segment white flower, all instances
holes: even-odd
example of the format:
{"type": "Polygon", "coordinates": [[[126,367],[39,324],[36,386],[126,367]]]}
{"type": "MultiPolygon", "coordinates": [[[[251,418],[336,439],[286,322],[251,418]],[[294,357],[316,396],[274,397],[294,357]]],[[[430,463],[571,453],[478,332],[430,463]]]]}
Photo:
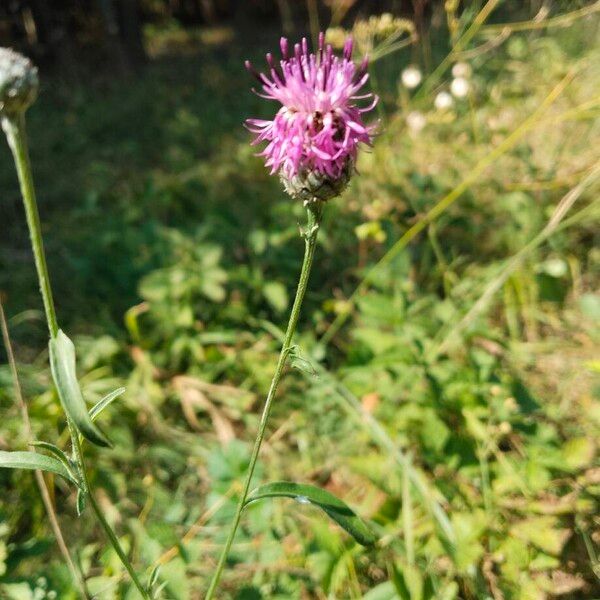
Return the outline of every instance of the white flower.
{"type": "Polygon", "coordinates": [[[421,112],[417,111],[412,111],[407,115],[406,120],[407,125],[411,133],[417,134],[425,127],[426,123],[426,118],[421,112]]]}
{"type": "Polygon", "coordinates": [[[401,79],[404,86],[409,89],[413,89],[417,87],[420,83],[422,79],[422,75],[420,70],[415,66],[411,65],[403,70],[401,75],[401,79]]]}
{"type": "Polygon", "coordinates": [[[453,98],[449,93],[445,91],[440,91],[436,96],[434,102],[435,107],[439,110],[445,110],[450,108],[453,104],[453,98]]]}
{"type": "Polygon", "coordinates": [[[470,89],[470,85],[467,79],[460,77],[456,77],[452,82],[450,88],[452,94],[457,98],[465,98],[468,94],[470,89]]]}
{"type": "Polygon", "coordinates": [[[468,78],[471,74],[472,70],[470,64],[463,62],[459,62],[454,65],[452,69],[452,73],[453,77],[458,78],[468,78]]]}

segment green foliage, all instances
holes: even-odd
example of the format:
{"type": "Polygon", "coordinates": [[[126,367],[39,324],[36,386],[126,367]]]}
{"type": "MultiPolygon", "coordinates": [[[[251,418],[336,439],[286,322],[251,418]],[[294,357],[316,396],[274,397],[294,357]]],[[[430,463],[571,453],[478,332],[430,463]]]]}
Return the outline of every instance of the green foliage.
{"type": "Polygon", "coordinates": [[[38,470],[56,474],[76,484],[77,482],[73,475],[71,470],[67,469],[65,465],[61,460],[33,452],[14,451],[12,452],[0,451],[0,468],[38,470]]]}
{"type": "Polygon", "coordinates": [[[342,501],[326,490],[311,485],[280,481],[265,484],[250,492],[246,501],[246,506],[251,503],[266,498],[286,497],[294,499],[300,504],[312,504],[319,507],[333,520],[349,533],[356,541],[365,546],[373,545],[377,539],[366,523],[361,519],[342,501]]]}
{"type": "MultiPolygon", "coordinates": [[[[450,71],[441,74],[429,93],[399,88],[398,74],[411,51],[383,57],[374,64],[373,85],[381,96],[381,133],[344,198],[328,204],[298,336],[274,411],[256,482],[301,478],[346,501],[375,526],[381,542],[365,549],[316,511],[292,511],[281,501],[249,504],[224,579],[223,598],[341,598],[451,600],[494,597],[516,600],[554,596],[584,600],[598,597],[597,504],[600,493],[597,469],[600,398],[598,355],[597,180],[591,180],[553,234],[526,253],[497,288],[493,286],[509,263],[548,223],[561,199],[592,172],[597,160],[597,14],[562,27],[514,32],[504,40],[497,29],[481,28],[460,57],[472,67],[471,95],[444,112],[434,108],[435,92],[450,87],[450,71]],[[576,76],[525,136],[473,178],[478,163],[519,128],[571,69],[576,76]],[[390,260],[388,253],[415,222],[466,179],[469,187],[390,260]],[[347,320],[328,346],[321,339],[336,316],[347,320]],[[418,133],[407,126],[407,116],[416,110],[426,118],[418,133]],[[369,272],[369,283],[353,298],[350,294],[369,272]]],[[[241,38],[224,48],[203,47],[196,56],[158,58],[127,85],[92,81],[66,97],[59,81],[49,81],[28,120],[49,259],[61,322],[75,334],[81,394],[91,406],[104,407],[125,387],[116,409],[99,417],[115,448],[109,452],[89,448],[99,499],[157,598],[196,598],[204,592],[235,506],[263,398],[269,385],[303,249],[297,226],[303,214],[266,174],[239,123],[247,116],[266,116],[272,108],[251,96],[241,64],[265,45],[241,38]]],[[[32,264],[20,257],[28,244],[21,216],[11,212],[0,246],[0,287],[6,289],[24,389],[36,438],[53,441],[35,460],[57,459],[65,444],[64,424],[44,362],[44,330],[39,321],[39,303],[32,264]]],[[[32,478],[0,469],[0,596],[36,598],[39,577],[61,598],[76,597],[53,541],[32,478]]],[[[89,589],[110,598],[134,597],[118,562],[96,530],[77,518],[77,490],[56,478],[55,491],[61,524],[89,579],[89,589]]],[[[7,369],[0,367],[1,447],[27,447],[7,369]]],[[[433,29],[416,50],[438,65],[449,49],[442,33],[433,29]]],[[[496,22],[530,19],[523,3],[504,3],[496,22]]],[[[18,193],[9,161],[0,161],[0,180],[9,200],[18,193]]],[[[476,5],[460,16],[457,32],[469,30],[476,5]]]]}
{"type": "Polygon", "coordinates": [[[94,423],[88,412],[77,379],[75,349],[73,343],[60,329],[57,335],[50,340],[49,347],[50,364],[53,378],[62,406],[68,418],[71,419],[78,431],[88,440],[99,446],[110,446],[110,442],[94,423]]]}

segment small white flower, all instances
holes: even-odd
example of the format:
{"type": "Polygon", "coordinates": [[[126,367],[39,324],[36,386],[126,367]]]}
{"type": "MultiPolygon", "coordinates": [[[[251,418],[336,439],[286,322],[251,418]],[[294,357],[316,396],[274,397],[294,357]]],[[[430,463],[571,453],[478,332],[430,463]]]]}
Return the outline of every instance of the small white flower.
{"type": "Polygon", "coordinates": [[[465,98],[468,94],[470,89],[470,85],[467,79],[460,77],[456,77],[452,82],[450,88],[452,94],[457,98],[465,98]]]}
{"type": "Polygon", "coordinates": [[[454,65],[452,69],[452,73],[453,77],[458,78],[467,78],[471,75],[472,71],[471,66],[467,63],[463,62],[459,62],[454,65]]]}
{"type": "Polygon", "coordinates": [[[417,111],[412,111],[407,115],[406,120],[407,125],[412,134],[417,134],[425,127],[426,123],[426,118],[421,112],[417,111]]]}
{"type": "Polygon", "coordinates": [[[413,89],[417,87],[420,83],[422,79],[422,75],[420,70],[415,66],[411,65],[403,70],[401,75],[401,79],[404,86],[409,89],[413,89]]]}
{"type": "Polygon", "coordinates": [[[436,96],[434,102],[436,109],[441,110],[446,110],[450,108],[453,104],[453,98],[449,93],[445,91],[440,91],[436,96]]]}

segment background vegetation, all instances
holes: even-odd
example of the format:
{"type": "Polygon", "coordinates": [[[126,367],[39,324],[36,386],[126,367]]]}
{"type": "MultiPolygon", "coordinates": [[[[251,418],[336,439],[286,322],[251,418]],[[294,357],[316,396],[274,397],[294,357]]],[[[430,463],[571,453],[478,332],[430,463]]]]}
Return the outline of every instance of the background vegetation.
{"type": "MultiPolygon", "coordinates": [[[[110,451],[89,449],[98,496],[141,571],[161,562],[165,599],[201,599],[224,537],[272,371],[303,248],[297,232],[303,209],[289,200],[255,155],[241,122],[248,116],[268,116],[273,108],[250,93],[242,62],[275,47],[282,28],[297,36],[330,24],[350,30],[374,59],[372,86],[380,96],[381,133],[372,152],[361,156],[359,174],[344,197],[329,203],[298,340],[309,362],[285,376],[263,455],[260,479],[309,481],[333,491],[373,523],[382,540],[373,550],[360,547],[313,509],[284,501],[257,503],[246,513],[223,584],[223,599],[362,598],[369,600],[600,598],[597,443],[600,423],[598,253],[600,105],[599,3],[499,1],[461,3],[258,2],[142,3],[138,24],[144,50],[121,48],[122,70],[107,60],[116,43],[84,7],[79,14],[65,1],[51,15],[77,52],[61,60],[42,40],[30,38],[23,15],[37,3],[17,3],[4,13],[1,32],[41,61],[42,92],[28,117],[32,156],[59,316],[77,342],[84,392],[91,403],[121,384],[128,390],[101,418],[117,447],[110,451]],[[434,97],[451,86],[454,63],[468,62],[470,93],[445,110],[435,108],[434,97]],[[414,91],[401,85],[400,72],[413,62],[426,76],[414,91]],[[176,12],[192,5],[216,12],[176,12]]],[[[7,147],[0,148],[0,285],[36,437],[67,444],[64,423],[47,369],[46,334],[13,165],[7,147]]],[[[76,594],[53,540],[32,474],[0,471],[0,599],[74,598],[76,594]]],[[[76,517],[75,497],[56,480],[55,501],[65,534],[97,598],[136,598],[117,560],[89,519],[76,517]]],[[[7,365],[0,365],[0,449],[25,448],[27,444],[7,365]]]]}

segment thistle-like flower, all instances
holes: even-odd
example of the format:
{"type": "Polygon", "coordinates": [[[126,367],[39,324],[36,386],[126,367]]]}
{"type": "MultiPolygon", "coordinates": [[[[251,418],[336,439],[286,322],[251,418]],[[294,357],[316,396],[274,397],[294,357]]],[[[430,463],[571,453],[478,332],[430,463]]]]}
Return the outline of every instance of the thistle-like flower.
{"type": "Polygon", "coordinates": [[[268,143],[260,155],[266,158],[265,164],[273,174],[278,172],[286,190],[291,196],[305,201],[326,200],[340,194],[349,182],[354,170],[359,144],[371,145],[375,126],[363,123],[363,114],[373,109],[379,99],[371,93],[357,94],[368,80],[367,57],[358,67],[352,60],[352,39],[345,42],[342,58],[334,56],[332,46],[325,43],[324,34],[320,33],[318,53],[309,52],[306,39],[295,45],[291,56],[287,39],[282,38],[280,44],[282,57],[278,65],[270,52],[266,57],[270,70],[268,76],[255,70],[248,60],[245,65],[261,84],[263,92],[256,92],[263,98],[278,101],[282,105],[273,120],[248,119],[245,124],[256,136],[252,144],[268,143]],[[366,101],[366,106],[359,106],[358,101],[366,101]]]}
{"type": "Polygon", "coordinates": [[[33,102],[37,95],[39,82],[37,69],[28,58],[8,48],[0,48],[0,116],[12,116],[25,111],[33,102]]]}

